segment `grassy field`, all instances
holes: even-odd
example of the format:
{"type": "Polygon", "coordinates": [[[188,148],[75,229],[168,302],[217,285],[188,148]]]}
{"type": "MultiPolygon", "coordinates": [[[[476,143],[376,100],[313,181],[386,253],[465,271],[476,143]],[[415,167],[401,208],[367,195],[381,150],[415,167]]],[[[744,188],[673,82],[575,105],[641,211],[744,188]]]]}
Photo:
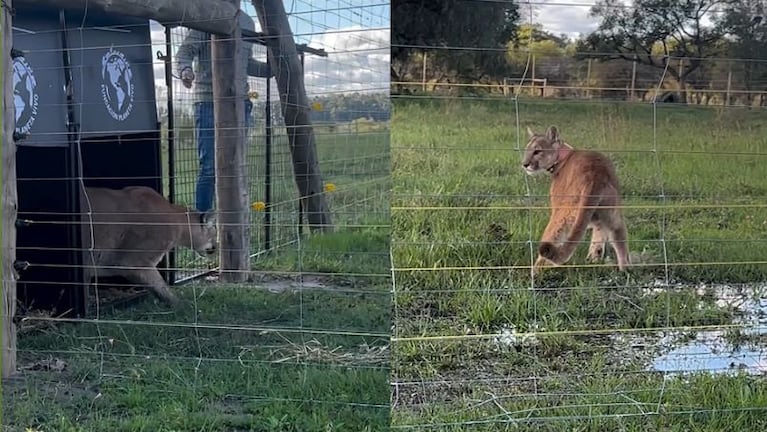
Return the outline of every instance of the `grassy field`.
{"type": "MultiPolygon", "coordinates": [[[[22,371],[18,379],[3,384],[3,424],[6,431],[146,431],[157,432],[184,431],[383,431],[389,428],[389,335],[390,331],[389,186],[388,130],[384,129],[329,133],[318,136],[318,150],[325,181],[337,187],[328,197],[337,229],[335,233],[297,235],[291,165],[286,150],[275,151],[274,247],[287,242],[269,254],[255,256],[252,268],[257,274],[251,283],[233,286],[203,279],[176,288],[184,305],[174,312],[148,299],[128,308],[102,310],[98,321],[73,323],[22,321],[18,357],[22,371]]],[[[262,200],[263,169],[253,164],[253,201],[262,200]]],[[[254,253],[259,251],[263,224],[262,214],[253,212],[254,253]]],[[[178,190],[191,203],[193,181],[178,190]]],[[[202,262],[189,260],[181,263],[202,270],[202,262]]]]}
{"type": "Polygon", "coordinates": [[[765,292],[758,285],[767,275],[766,149],[764,113],[758,110],[636,105],[603,102],[477,99],[428,100],[398,99],[394,103],[392,125],[392,242],[395,276],[392,396],[394,428],[418,430],[576,430],[675,431],[761,430],[767,427],[767,387],[763,375],[765,364],[740,368],[736,359],[727,374],[675,374],[652,369],[653,359],[708,331],[725,328],[719,340],[727,345],[748,346],[759,352],[767,345],[764,329],[765,310],[752,311],[738,305],[764,303],[765,292]],[[622,184],[632,257],[637,265],[627,274],[618,274],[611,265],[586,265],[586,244],[581,245],[568,266],[547,271],[533,283],[528,273],[539,238],[548,219],[548,179],[525,176],[520,163],[527,125],[540,132],[555,124],[570,145],[603,151],[615,161],[622,184]],[[763,327],[756,330],[738,325],[756,312],[763,327]],[[723,287],[736,292],[737,301],[722,297],[723,287]]]}

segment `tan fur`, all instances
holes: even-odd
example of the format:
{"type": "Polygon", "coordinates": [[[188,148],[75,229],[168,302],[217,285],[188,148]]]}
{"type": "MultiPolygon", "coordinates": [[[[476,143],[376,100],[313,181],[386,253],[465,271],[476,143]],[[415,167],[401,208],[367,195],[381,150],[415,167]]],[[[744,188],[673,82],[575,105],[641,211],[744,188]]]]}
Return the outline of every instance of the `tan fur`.
{"type": "Polygon", "coordinates": [[[132,282],[147,288],[166,304],[174,305],[178,301],[165,282],[156,267],[168,251],[177,246],[189,247],[204,256],[213,254],[216,250],[216,226],[213,218],[170,202],[154,190],[147,187],[128,187],[120,190],[101,188],[81,188],[81,200],[84,279],[86,283],[97,283],[100,277],[121,276],[132,282]],[[91,238],[96,240],[92,245],[91,238]]]}
{"type": "Polygon", "coordinates": [[[547,265],[562,265],[569,260],[588,228],[593,231],[587,259],[592,263],[605,257],[605,244],[609,243],[615,252],[619,269],[623,271],[630,265],[627,241],[627,232],[620,207],[621,203],[619,183],[612,162],[599,152],[577,150],[562,140],[556,127],[552,126],[542,135],[536,134],[528,128],[529,140],[521,163],[529,175],[548,173],[552,179],[550,190],[551,216],[538,248],[539,254],[531,272],[535,275],[547,265]]]}

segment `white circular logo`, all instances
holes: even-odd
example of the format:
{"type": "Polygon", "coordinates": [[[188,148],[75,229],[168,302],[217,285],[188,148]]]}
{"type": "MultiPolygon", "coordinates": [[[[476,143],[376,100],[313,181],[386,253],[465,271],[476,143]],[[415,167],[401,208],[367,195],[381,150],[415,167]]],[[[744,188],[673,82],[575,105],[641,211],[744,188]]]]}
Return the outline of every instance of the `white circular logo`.
{"type": "Polygon", "coordinates": [[[129,63],[123,53],[114,49],[110,49],[102,58],[102,97],[107,110],[114,119],[119,121],[123,121],[131,114],[134,100],[134,86],[132,80],[132,71],[129,63]]]}
{"type": "Polygon", "coordinates": [[[14,59],[13,69],[14,104],[15,108],[16,132],[22,134],[27,134],[31,129],[35,121],[38,111],[38,101],[39,97],[36,91],[37,84],[31,67],[24,57],[18,57],[14,59]]]}

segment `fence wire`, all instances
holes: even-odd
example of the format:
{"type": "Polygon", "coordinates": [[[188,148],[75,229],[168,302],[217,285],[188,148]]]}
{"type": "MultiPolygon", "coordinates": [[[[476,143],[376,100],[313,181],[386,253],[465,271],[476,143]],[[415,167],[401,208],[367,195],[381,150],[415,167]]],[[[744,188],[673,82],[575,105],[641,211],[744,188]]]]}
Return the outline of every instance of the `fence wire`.
{"type": "MultiPolygon", "coordinates": [[[[238,252],[220,249],[208,255],[206,217],[197,210],[200,161],[200,94],[206,76],[199,52],[192,63],[195,77],[188,89],[177,62],[190,29],[105,14],[89,9],[64,12],[15,6],[14,43],[24,53],[14,64],[19,128],[30,134],[19,143],[18,344],[19,379],[4,387],[4,425],[12,430],[347,430],[385,430],[389,424],[389,319],[390,290],[389,237],[389,4],[380,2],[330,0],[284,3],[299,55],[324,195],[334,226],[330,233],[310,230],[296,180],[278,78],[248,76],[250,111],[244,133],[250,264],[239,283],[219,278],[219,253],[238,252]],[[105,206],[104,195],[78,193],[84,186],[112,189],[147,186],[123,206],[105,206]],[[159,293],[177,299],[173,306],[157,299],[159,293]],[[87,270],[96,272],[94,280],[82,281],[87,270]]],[[[258,34],[261,24],[253,3],[244,0],[240,5],[258,34]]],[[[269,64],[266,45],[255,42],[249,55],[255,61],[269,64]]]]}
{"type": "MultiPolygon", "coordinates": [[[[660,50],[638,64],[607,51],[583,51],[577,35],[567,38],[556,32],[574,28],[595,4],[463,0],[415,13],[410,2],[396,2],[393,10],[392,257],[394,326],[392,340],[392,430],[659,430],[692,427],[702,430],[763,427],[762,390],[765,368],[765,262],[761,261],[764,189],[756,166],[762,164],[763,141],[759,138],[765,88],[762,75],[743,73],[762,69],[763,57],[665,56],[660,50]],[[600,151],[614,162],[620,181],[632,266],[627,274],[616,272],[614,255],[608,250],[605,262],[587,262],[588,232],[569,262],[531,278],[530,273],[550,212],[548,176],[528,177],[521,166],[529,127],[539,134],[555,124],[565,142],[579,149],[600,151]],[[488,10],[518,5],[517,38],[500,44],[471,32],[450,32],[473,19],[460,11],[471,9],[490,34],[498,29],[488,10]],[[677,71],[695,67],[681,87],[677,71]]],[[[631,10],[630,4],[598,2],[608,9],[631,10]]],[[[591,17],[592,30],[601,20],[591,17]]]]}

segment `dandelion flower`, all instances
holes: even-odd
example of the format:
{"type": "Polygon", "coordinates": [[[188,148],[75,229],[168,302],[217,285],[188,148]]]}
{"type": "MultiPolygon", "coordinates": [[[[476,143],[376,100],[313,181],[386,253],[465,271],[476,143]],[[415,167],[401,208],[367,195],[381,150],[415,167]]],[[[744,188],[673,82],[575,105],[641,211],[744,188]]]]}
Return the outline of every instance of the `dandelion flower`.
{"type": "Polygon", "coordinates": [[[265,207],[265,203],[261,201],[256,201],[258,202],[253,202],[251,205],[252,210],[258,212],[260,212],[264,210],[266,206],[265,207]]]}
{"type": "Polygon", "coordinates": [[[315,102],[311,104],[311,106],[312,110],[317,111],[322,111],[323,107],[321,103],[319,102],[315,102]]]}
{"type": "Polygon", "coordinates": [[[335,191],[336,189],[336,188],[335,184],[331,183],[326,183],[324,186],[324,191],[328,193],[331,193],[335,191]]]}

